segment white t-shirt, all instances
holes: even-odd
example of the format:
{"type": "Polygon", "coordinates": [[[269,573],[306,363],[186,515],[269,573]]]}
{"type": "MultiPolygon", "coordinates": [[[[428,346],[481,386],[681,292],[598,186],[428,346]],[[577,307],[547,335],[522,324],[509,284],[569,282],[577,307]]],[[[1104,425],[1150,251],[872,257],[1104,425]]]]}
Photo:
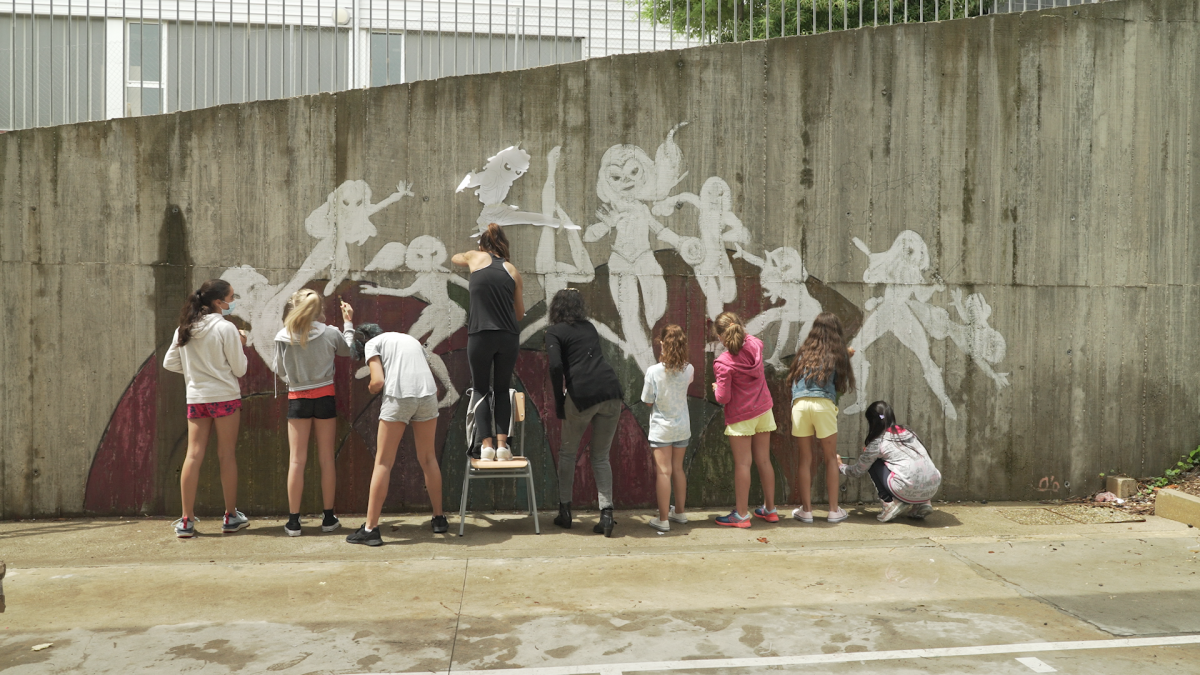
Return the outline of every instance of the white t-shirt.
{"type": "Polygon", "coordinates": [[[687,400],[687,390],[694,377],[694,368],[690,363],[682,370],[668,371],[663,364],[658,363],[648,369],[645,375],[644,386],[641,397],[643,402],[653,405],[650,420],[649,441],[659,443],[687,440],[691,435],[690,418],[687,400]]]}
{"type": "Polygon", "coordinates": [[[428,364],[425,350],[418,340],[407,334],[386,331],[367,342],[365,346],[365,356],[368,362],[372,357],[379,356],[384,370],[384,383],[383,394],[397,398],[417,398],[436,394],[436,383],[428,364]]]}

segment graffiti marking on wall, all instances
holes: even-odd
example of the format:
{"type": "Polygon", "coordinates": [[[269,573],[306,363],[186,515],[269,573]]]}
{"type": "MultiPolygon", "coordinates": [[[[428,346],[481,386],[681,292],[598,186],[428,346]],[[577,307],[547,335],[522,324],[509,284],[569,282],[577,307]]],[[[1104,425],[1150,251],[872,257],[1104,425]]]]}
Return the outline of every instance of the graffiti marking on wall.
{"type": "Polygon", "coordinates": [[[475,194],[484,206],[477,220],[478,230],[475,236],[484,231],[489,223],[505,226],[523,224],[557,227],[561,224],[552,215],[521,211],[516,205],[510,206],[504,202],[514,182],[526,173],[530,165],[530,155],[518,146],[509,146],[490,158],[480,172],[468,172],[455,191],[459,192],[472,187],[476,188],[475,194]]]}
{"type": "Polygon", "coordinates": [[[747,252],[737,244],[734,258],[741,258],[761,269],[760,280],[764,295],[772,302],[783,301],[783,305],[767,309],[747,322],[747,332],[762,337],[772,324],[777,324],[774,350],[765,363],[779,370],[786,369],[781,357],[787,354],[794,354],[797,347],[806,338],[814,320],[822,310],[821,304],[810,295],[805,284],[808,274],[800,255],[793,247],[782,247],[766,252],[761,258],[747,252]],[[793,340],[792,330],[796,327],[800,327],[793,340]]]}
{"type": "Polygon", "coordinates": [[[351,243],[360,246],[378,233],[369,217],[406,196],[413,196],[411,183],[401,181],[395,192],[376,204],[371,203],[372,193],[368,184],[361,180],[347,180],[328,195],[326,202],[311,213],[305,220],[305,230],[319,241],[301,267],[301,273],[316,273],[329,267],[330,275],[324,290],[326,296],[330,295],[347,276],[350,270],[348,247],[351,243]]]}

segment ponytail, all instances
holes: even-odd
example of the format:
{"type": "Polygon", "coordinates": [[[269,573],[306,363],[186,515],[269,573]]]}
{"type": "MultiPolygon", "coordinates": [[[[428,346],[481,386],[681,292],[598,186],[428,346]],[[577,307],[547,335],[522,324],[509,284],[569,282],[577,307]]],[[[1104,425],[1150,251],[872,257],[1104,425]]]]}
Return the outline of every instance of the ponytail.
{"type": "Polygon", "coordinates": [[[497,256],[507,261],[510,259],[510,252],[508,239],[501,229],[499,225],[495,223],[489,223],[486,230],[480,235],[479,242],[479,249],[497,256]]]}
{"type": "Polygon", "coordinates": [[[311,324],[323,314],[323,299],[320,293],[311,289],[301,289],[292,295],[288,304],[288,313],[284,321],[289,337],[289,343],[294,344],[298,342],[302,348],[307,345],[311,324]]]}
{"type": "Polygon", "coordinates": [[[746,336],[745,327],[741,319],[735,312],[722,312],[716,319],[713,325],[713,331],[715,335],[732,355],[737,356],[744,344],[746,336]]]}
{"type": "Polygon", "coordinates": [[[190,341],[192,329],[195,322],[211,312],[211,304],[217,300],[223,300],[228,294],[231,288],[229,282],[221,279],[211,279],[190,295],[183,305],[180,313],[177,345],[182,348],[190,341]]]}

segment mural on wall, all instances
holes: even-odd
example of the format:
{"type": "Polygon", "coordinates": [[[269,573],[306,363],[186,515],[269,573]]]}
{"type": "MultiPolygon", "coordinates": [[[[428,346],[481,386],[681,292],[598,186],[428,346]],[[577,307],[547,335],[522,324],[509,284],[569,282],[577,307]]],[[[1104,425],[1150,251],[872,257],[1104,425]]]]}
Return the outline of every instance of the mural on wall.
{"type": "Polygon", "coordinates": [[[942,340],[948,337],[995,381],[999,389],[1007,385],[1007,373],[994,373],[991,366],[1003,359],[1005,348],[1004,337],[987,324],[991,309],[981,294],[972,294],[965,305],[961,300],[961,291],[953,291],[954,304],[964,324],[953,323],[946,310],[929,304],[932,296],[945,290],[941,282],[930,283],[924,278],[930,265],[928,248],[923,238],[914,231],[906,230],[899,234],[887,251],[875,253],[858,237],[852,239],[855,246],[868,256],[868,266],[863,275],[864,282],[873,285],[884,284],[884,295],[866,300],[865,309],[868,314],[861,330],[851,344],[857,351],[851,360],[858,386],[854,401],[841,411],[846,415],[858,414],[866,403],[871,364],[866,358],[866,350],[879,338],[890,333],[917,357],[926,381],[948,418],[957,420],[958,412],[946,392],[941,368],[931,357],[929,339],[942,340]]]}
{"type": "MultiPolygon", "coordinates": [[[[842,313],[863,317],[856,306],[811,276],[797,249],[758,245],[734,210],[733,190],[721,176],[704,177],[697,192],[676,189],[688,175],[677,137],[685,122],[669,129],[653,158],[637,144],[617,144],[604,151],[595,178],[598,221],[582,230],[557,198],[562,148],[556,145],[545,154],[547,177],[541,188],[541,213],[526,212],[506,203],[513,185],[530,170],[531,154],[512,145],[491,156],[482,170],[468,173],[455,192],[473,188],[483,206],[477,225],[540,226],[532,276],[541,283],[546,309],[555,292],[574,285],[606,304],[592,319],[600,334],[627,359],[643,372],[656,361],[650,336],[661,320],[682,324],[692,340],[692,361],[703,364],[708,322],[731,304],[748,315],[747,332],[774,339],[766,363],[776,371],[770,380],[779,415],[786,417],[787,393],[779,375],[824,305],[842,313]],[[586,246],[607,242],[607,283],[586,246]]],[[[286,398],[273,398],[274,335],[281,329],[287,299],[302,287],[324,288],[327,314],[335,322],[339,296],[355,304],[357,321],[375,321],[389,330],[402,330],[422,341],[443,391],[438,436],[448,504],[456,500],[453,476],[464,410],[458,393],[470,383],[465,353],[467,279],[447,267],[448,244],[432,234],[383,243],[362,271],[351,269],[349,250],[379,236],[371,217],[414,192],[403,180],[392,194],[375,204],[366,181],[349,180],[336,187],[305,220],[303,229],[317,241],[293,276],[276,285],[249,263],[228,268],[222,274],[240,296],[232,316],[248,324],[248,343],[257,355],[243,381],[245,434],[259,440],[254,450],[272,458],[286,443],[284,417],[286,398]],[[371,283],[371,273],[402,273],[405,284],[371,283]]],[[[917,357],[925,379],[949,419],[959,415],[945,388],[941,368],[931,357],[930,340],[950,340],[1001,388],[1008,385],[1007,373],[994,371],[1007,352],[1004,336],[990,325],[992,309],[982,294],[951,290],[949,308],[930,302],[945,286],[929,279],[930,255],[922,236],[906,229],[885,252],[873,252],[857,237],[852,242],[868,257],[863,281],[883,287],[883,295],[866,301],[866,319],[851,340],[860,393],[843,411],[855,415],[868,397],[871,346],[889,332],[917,357]]],[[[142,509],[173,467],[153,461],[153,429],[147,430],[144,402],[158,384],[153,356],[132,381],[96,454],[85,503],[97,511],[142,509]],[[139,430],[138,453],[131,455],[123,436],[139,430]],[[130,476],[153,473],[132,486],[130,476]]],[[[361,509],[369,481],[379,400],[365,389],[366,368],[338,359],[339,419],[339,509],[361,509]]],[[[560,430],[546,376],[546,357],[534,339],[548,324],[548,312],[532,313],[522,326],[520,353],[515,386],[528,392],[540,441],[538,464],[549,468],[538,498],[551,504],[560,430]]],[[[626,406],[613,465],[627,467],[616,480],[619,506],[653,502],[654,489],[642,425],[626,406]]],[[[689,452],[694,472],[718,471],[726,455],[720,413],[701,377],[690,392],[697,442],[689,452]]],[[[416,464],[410,471],[395,472],[396,491],[389,504],[425,504],[416,464]]],[[[794,447],[785,433],[771,442],[782,463],[794,447]]],[[[594,494],[589,471],[578,471],[576,494],[594,494]]],[[[270,461],[251,462],[249,472],[274,470],[270,461]]],[[[275,474],[261,474],[256,481],[271,483],[275,474]]],[[[640,382],[627,382],[628,391],[640,391],[640,382]]]]}
{"type": "Polygon", "coordinates": [[[474,187],[476,195],[484,206],[477,220],[478,230],[475,236],[484,231],[489,223],[493,222],[501,226],[525,224],[558,227],[559,223],[552,215],[521,211],[516,205],[509,206],[505,202],[512,185],[529,170],[531,156],[518,146],[509,146],[488,159],[484,169],[478,172],[468,172],[456,189],[456,193],[474,187]]]}
{"type": "Polygon", "coordinates": [[[782,300],[783,305],[770,308],[747,321],[746,328],[750,334],[762,337],[772,325],[777,325],[775,335],[775,347],[765,363],[778,370],[787,370],[782,357],[792,355],[807,336],[814,320],[822,310],[821,304],[810,295],[805,284],[809,276],[799,253],[790,247],[782,247],[766,252],[761,258],[747,252],[735,243],[734,257],[743,259],[761,269],[760,280],[764,296],[774,303],[782,300]],[[800,328],[793,338],[792,331],[796,326],[800,328]]]}

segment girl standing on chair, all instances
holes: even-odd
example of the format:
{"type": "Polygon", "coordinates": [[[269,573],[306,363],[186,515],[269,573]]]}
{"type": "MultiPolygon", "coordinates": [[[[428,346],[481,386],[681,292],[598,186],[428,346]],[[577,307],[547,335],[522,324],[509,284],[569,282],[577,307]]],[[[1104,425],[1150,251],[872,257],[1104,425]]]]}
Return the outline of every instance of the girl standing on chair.
{"type": "Polygon", "coordinates": [[[563,420],[560,450],[558,460],[559,514],[553,522],[568,530],[572,525],[571,507],[577,451],[588,424],[593,425],[589,453],[601,511],[600,521],[592,530],[611,538],[613,529],[612,471],[609,457],[611,446],[621,416],[623,393],[616,373],[604,359],[597,329],[588,319],[582,295],[573,287],[555,293],[549,309],[551,325],[546,332],[545,340],[557,417],[563,420]]]}
{"type": "Polygon", "coordinates": [[[476,438],[471,440],[473,448],[480,444],[480,458],[486,461],[512,459],[512,454],[507,445],[507,425],[511,417],[511,404],[508,393],[519,350],[519,321],[524,317],[523,288],[521,274],[509,261],[509,244],[505,234],[497,224],[491,222],[479,238],[478,250],[455,254],[450,262],[470,269],[469,288],[470,301],[467,352],[472,379],[473,395],[469,405],[476,410],[476,438]]]}

